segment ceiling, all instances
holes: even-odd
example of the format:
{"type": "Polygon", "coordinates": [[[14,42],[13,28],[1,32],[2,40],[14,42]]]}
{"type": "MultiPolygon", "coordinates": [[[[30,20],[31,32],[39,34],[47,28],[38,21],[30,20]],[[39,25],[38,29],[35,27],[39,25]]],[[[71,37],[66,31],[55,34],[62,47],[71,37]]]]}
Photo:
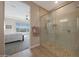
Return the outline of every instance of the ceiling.
{"type": "Polygon", "coordinates": [[[59,7],[63,6],[65,4],[69,3],[71,1],[34,1],[32,2],[43,8],[49,11],[50,11],[59,7]]]}

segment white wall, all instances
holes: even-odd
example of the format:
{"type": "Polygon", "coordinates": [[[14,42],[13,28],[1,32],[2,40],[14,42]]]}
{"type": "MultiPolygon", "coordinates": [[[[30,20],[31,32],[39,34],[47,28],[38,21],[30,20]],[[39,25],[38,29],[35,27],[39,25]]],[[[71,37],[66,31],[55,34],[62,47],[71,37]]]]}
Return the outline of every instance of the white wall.
{"type": "Polygon", "coordinates": [[[18,22],[22,23],[23,22],[29,22],[30,24],[30,6],[22,2],[13,2],[7,1],[9,2],[5,2],[5,13],[4,26],[4,32],[5,34],[16,33],[16,23],[18,22]],[[12,25],[12,29],[7,29],[6,30],[5,25],[12,25]],[[26,20],[26,16],[28,19],[29,20],[26,20]]]}
{"type": "Polygon", "coordinates": [[[30,23],[29,19],[28,21],[23,21],[16,19],[10,18],[6,18],[4,22],[4,32],[5,34],[18,33],[17,31],[16,33],[16,23],[21,23],[19,24],[23,23],[21,24],[26,23],[30,23]],[[11,25],[13,27],[10,29],[6,29],[6,25],[11,25]]]}
{"type": "Polygon", "coordinates": [[[8,1],[6,2],[5,3],[5,17],[18,18],[20,18],[20,21],[22,19],[26,20],[26,16],[28,16],[29,19],[30,15],[30,6],[22,2],[14,2],[16,1],[12,2],[8,1]]]}
{"type": "Polygon", "coordinates": [[[16,31],[16,21],[15,21],[12,19],[7,18],[4,22],[4,29],[5,33],[4,31],[5,34],[15,33],[16,31]],[[6,25],[12,25],[12,29],[6,29],[6,25]]]}

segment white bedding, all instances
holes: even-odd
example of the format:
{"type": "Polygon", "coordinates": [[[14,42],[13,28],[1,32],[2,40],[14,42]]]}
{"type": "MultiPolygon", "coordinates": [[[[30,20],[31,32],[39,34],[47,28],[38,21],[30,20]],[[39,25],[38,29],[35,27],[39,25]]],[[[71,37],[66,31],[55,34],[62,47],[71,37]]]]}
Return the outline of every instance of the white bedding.
{"type": "Polygon", "coordinates": [[[11,42],[15,41],[22,40],[22,34],[20,33],[12,33],[8,34],[5,34],[5,43],[11,42]]]}

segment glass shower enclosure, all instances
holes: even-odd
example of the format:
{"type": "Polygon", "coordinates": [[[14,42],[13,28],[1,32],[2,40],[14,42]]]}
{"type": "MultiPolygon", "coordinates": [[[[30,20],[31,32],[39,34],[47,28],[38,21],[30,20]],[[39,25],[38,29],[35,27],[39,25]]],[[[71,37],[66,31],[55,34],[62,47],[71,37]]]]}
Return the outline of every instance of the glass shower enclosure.
{"type": "Polygon", "coordinates": [[[78,34],[79,36],[79,9],[77,5],[77,2],[73,2],[65,6],[51,12],[41,17],[40,22],[41,29],[41,33],[40,37],[41,41],[39,42],[41,42],[41,46],[43,46],[43,47],[48,49],[48,51],[52,53],[52,57],[53,55],[58,56],[79,56],[79,42],[78,38],[79,40],[78,34]]]}

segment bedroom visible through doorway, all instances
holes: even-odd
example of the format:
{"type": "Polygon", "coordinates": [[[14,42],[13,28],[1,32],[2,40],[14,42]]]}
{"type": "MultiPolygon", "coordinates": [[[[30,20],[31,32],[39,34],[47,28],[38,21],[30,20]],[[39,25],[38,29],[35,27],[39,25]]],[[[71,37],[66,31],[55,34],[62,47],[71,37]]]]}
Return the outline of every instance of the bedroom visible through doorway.
{"type": "Polygon", "coordinates": [[[29,49],[30,47],[30,26],[31,28],[30,21],[30,6],[22,2],[12,2],[9,1],[5,2],[5,14],[4,25],[4,29],[5,43],[5,53],[7,56],[12,55],[18,52],[22,51],[26,49],[29,49]]]}

